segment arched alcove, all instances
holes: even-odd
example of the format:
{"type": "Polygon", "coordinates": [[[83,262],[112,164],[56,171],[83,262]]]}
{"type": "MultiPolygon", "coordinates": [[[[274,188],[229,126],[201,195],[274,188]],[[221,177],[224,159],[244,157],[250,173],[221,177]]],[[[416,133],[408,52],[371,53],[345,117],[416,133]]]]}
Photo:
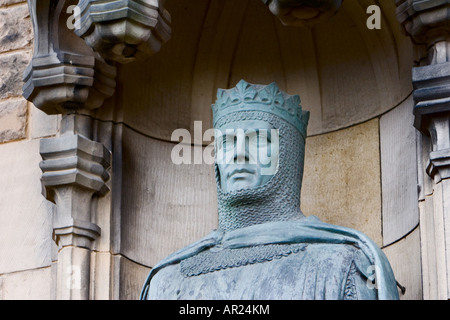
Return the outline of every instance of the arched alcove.
{"type": "Polygon", "coordinates": [[[232,87],[243,78],[249,82],[262,83],[277,82],[280,88],[291,94],[301,94],[303,108],[311,111],[309,135],[321,134],[366,121],[396,106],[412,92],[410,78],[403,76],[409,73],[413,63],[411,41],[401,33],[401,27],[395,19],[395,4],[388,2],[381,4],[384,13],[380,30],[368,30],[366,8],[373,1],[344,1],[342,8],[328,23],[311,29],[283,26],[259,0],[238,1],[200,0],[194,2],[185,0],[177,1],[167,1],[167,9],[171,12],[173,33],[172,38],[157,55],[146,61],[122,67],[119,78],[123,84],[118,93],[122,97],[124,122],[141,132],[153,137],[169,141],[172,131],[178,128],[191,128],[193,121],[202,120],[208,125],[211,117],[210,105],[214,102],[217,89],[232,87]]]}
{"type": "MultiPolygon", "coordinates": [[[[378,150],[378,124],[370,121],[397,106],[409,96],[412,92],[410,73],[413,61],[411,41],[402,34],[395,16],[395,3],[388,1],[379,4],[383,13],[381,30],[368,30],[366,8],[375,1],[344,1],[342,8],[327,24],[310,29],[283,26],[259,0],[167,0],[166,7],[172,17],[172,39],[150,60],[119,67],[118,74],[118,87],[115,100],[120,116],[115,120],[124,124],[122,139],[122,189],[120,250],[127,258],[150,267],[169,253],[197,239],[215,227],[217,219],[215,215],[216,205],[214,175],[211,165],[195,165],[175,166],[170,159],[171,151],[175,143],[170,141],[173,131],[182,128],[190,129],[193,136],[194,121],[202,121],[203,131],[211,127],[211,105],[214,101],[217,89],[233,87],[241,78],[253,83],[267,84],[276,81],[281,89],[291,94],[300,94],[303,108],[312,112],[307,135],[327,138],[328,133],[337,133],[337,139],[348,139],[347,144],[357,135],[370,129],[376,136],[370,137],[375,143],[370,150],[378,150]],[[360,124],[368,125],[354,129],[353,133],[340,135],[340,131],[360,124]]],[[[198,137],[197,142],[210,143],[198,137]]],[[[340,188],[338,180],[332,188],[340,188]]],[[[379,165],[379,160],[367,165],[379,165]]],[[[375,202],[380,198],[379,187],[375,202]]],[[[353,201],[363,201],[353,197],[353,201]]]]}

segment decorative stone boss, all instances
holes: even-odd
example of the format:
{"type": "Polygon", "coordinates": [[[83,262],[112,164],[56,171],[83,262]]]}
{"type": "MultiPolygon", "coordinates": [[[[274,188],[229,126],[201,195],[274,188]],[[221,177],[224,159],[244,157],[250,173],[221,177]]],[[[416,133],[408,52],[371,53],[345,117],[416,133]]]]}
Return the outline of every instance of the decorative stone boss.
{"type": "Polygon", "coordinates": [[[306,130],[310,113],[301,110],[299,95],[292,96],[280,91],[275,83],[267,86],[249,84],[242,80],[235,88],[228,90],[219,90],[217,101],[213,106],[215,137],[215,165],[218,199],[219,228],[202,239],[174,253],[155,266],[150,273],[141,292],[141,299],[234,299],[254,300],[297,299],[398,299],[397,284],[387,258],[377,245],[362,233],[351,229],[324,223],[314,216],[305,217],[300,208],[300,193],[303,171],[306,130]]]}

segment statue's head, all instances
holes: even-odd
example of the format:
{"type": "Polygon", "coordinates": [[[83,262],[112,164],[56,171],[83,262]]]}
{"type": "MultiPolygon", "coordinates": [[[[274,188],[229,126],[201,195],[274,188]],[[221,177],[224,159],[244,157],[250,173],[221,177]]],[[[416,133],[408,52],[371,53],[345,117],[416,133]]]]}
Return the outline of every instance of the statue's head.
{"type": "MultiPolygon", "coordinates": [[[[235,88],[227,90],[219,89],[216,102],[213,106],[214,126],[216,130],[216,163],[219,175],[221,189],[226,193],[243,189],[255,188],[266,184],[277,172],[279,167],[280,147],[280,127],[274,119],[284,122],[297,130],[304,145],[309,117],[309,113],[302,111],[299,95],[291,96],[281,91],[275,83],[266,86],[260,85],[253,85],[241,80],[235,88]]],[[[294,136],[284,136],[283,139],[299,139],[294,136]]]]}
{"type": "Polygon", "coordinates": [[[266,86],[250,84],[242,79],[236,87],[228,90],[219,89],[216,103],[212,106],[213,112],[213,122],[216,132],[215,143],[216,165],[215,165],[219,204],[219,219],[220,212],[231,207],[241,207],[245,203],[262,203],[264,199],[269,199],[276,195],[278,199],[290,197],[289,201],[299,201],[302,176],[306,133],[309,116],[309,112],[303,111],[300,105],[300,97],[282,92],[274,82],[266,86]]]}

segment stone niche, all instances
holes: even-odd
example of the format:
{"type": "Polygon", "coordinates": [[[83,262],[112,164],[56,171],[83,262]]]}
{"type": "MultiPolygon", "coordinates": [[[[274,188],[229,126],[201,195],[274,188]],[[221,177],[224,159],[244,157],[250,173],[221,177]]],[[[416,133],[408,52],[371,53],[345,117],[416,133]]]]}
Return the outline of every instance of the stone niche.
{"type": "MultiPolygon", "coordinates": [[[[201,237],[217,227],[215,182],[213,167],[206,164],[176,165],[171,162],[171,151],[178,142],[170,141],[175,129],[186,129],[191,132],[193,153],[203,150],[211,141],[202,139],[202,133],[212,126],[211,104],[215,101],[217,89],[234,87],[242,78],[251,83],[267,84],[275,80],[282,91],[301,96],[303,108],[311,112],[306,148],[306,161],[302,194],[302,209],[306,215],[316,215],[324,221],[357,229],[367,234],[387,252],[401,284],[407,287],[407,298],[421,298],[420,254],[418,231],[417,196],[411,186],[416,187],[415,137],[411,115],[414,104],[412,100],[411,70],[415,57],[411,40],[402,33],[401,26],[396,19],[396,6],[394,2],[368,0],[344,1],[339,11],[327,23],[310,28],[286,27],[260,0],[167,0],[164,6],[171,16],[172,37],[152,58],[122,65],[116,63],[117,71],[115,94],[90,116],[96,120],[96,139],[112,152],[111,192],[99,200],[96,221],[102,232],[95,245],[91,269],[95,283],[91,299],[136,299],[149,269],[167,255],[201,237]],[[381,30],[368,30],[366,8],[372,4],[380,5],[382,13],[381,30]],[[406,185],[409,189],[398,197],[393,196],[406,185]],[[413,254],[401,254],[406,243],[413,254]],[[202,128],[197,132],[194,121],[202,121],[202,128]]],[[[20,256],[40,255],[44,261],[37,265],[23,266],[23,261],[14,261],[14,268],[0,262],[1,271],[8,272],[51,265],[53,261],[50,223],[46,221],[47,230],[34,230],[38,223],[32,223],[27,230],[44,238],[42,247],[46,253],[40,254],[32,245],[21,247],[20,256]]],[[[33,191],[39,192],[39,147],[36,141],[1,146],[6,150],[32,149],[33,154],[28,162],[34,164],[33,179],[33,191]]],[[[38,138],[44,136],[42,126],[49,119],[31,107],[32,122],[27,135],[38,138]]],[[[22,115],[26,113],[18,102],[15,114],[6,108],[8,122],[23,136],[22,115]]],[[[33,219],[47,220],[54,208],[41,197],[37,197],[41,202],[28,204],[41,210],[33,219]]],[[[14,278],[0,278],[0,290],[8,290],[14,278]]],[[[54,268],[43,270],[45,276],[54,278],[54,268]]],[[[1,90],[0,99],[11,99],[5,92],[1,90]]],[[[14,234],[3,238],[15,242],[14,234]]],[[[1,171],[5,172],[9,169],[7,161],[1,171]]],[[[16,206],[21,201],[8,201],[16,206]]],[[[21,54],[12,50],[8,55],[21,54]]],[[[21,161],[14,166],[21,168],[21,161]]]]}
{"type": "MultiPolygon", "coordinates": [[[[417,211],[407,212],[382,197],[382,180],[401,176],[395,170],[400,164],[388,157],[389,162],[383,166],[382,147],[396,155],[405,140],[388,138],[397,126],[396,121],[413,109],[411,77],[414,50],[410,39],[403,34],[395,15],[395,4],[388,1],[379,3],[383,12],[382,29],[374,31],[366,28],[367,8],[373,1],[344,1],[339,12],[325,24],[310,29],[285,26],[260,1],[248,0],[210,1],[168,0],[164,6],[171,13],[172,39],[149,60],[118,67],[118,85],[114,100],[117,118],[113,119],[121,129],[121,176],[120,231],[116,234],[119,252],[130,260],[149,267],[172,252],[201,237],[217,226],[214,171],[212,166],[198,164],[177,166],[171,162],[170,152],[178,142],[171,141],[172,131],[183,128],[191,131],[193,149],[205,148],[211,141],[203,141],[201,133],[212,126],[211,104],[215,101],[216,89],[234,87],[241,78],[252,83],[266,84],[275,81],[281,89],[291,94],[300,94],[303,108],[311,112],[307,143],[305,173],[302,195],[302,208],[306,215],[316,215],[326,222],[352,227],[366,233],[381,246],[390,246],[418,225],[417,211]],[[382,232],[382,211],[392,213],[394,225],[382,232]],[[202,131],[194,135],[194,121],[202,121],[202,131]],[[403,227],[395,234],[397,219],[403,227]],[[400,110],[388,118],[389,110],[400,110]]],[[[409,153],[415,154],[415,135],[407,134],[409,153]]],[[[122,265],[121,274],[133,273],[131,263],[122,265]]],[[[405,199],[409,207],[417,205],[417,198],[405,199]]],[[[411,161],[414,172],[416,164],[414,157],[411,161]]],[[[393,186],[401,189],[402,181],[393,186]]]]}

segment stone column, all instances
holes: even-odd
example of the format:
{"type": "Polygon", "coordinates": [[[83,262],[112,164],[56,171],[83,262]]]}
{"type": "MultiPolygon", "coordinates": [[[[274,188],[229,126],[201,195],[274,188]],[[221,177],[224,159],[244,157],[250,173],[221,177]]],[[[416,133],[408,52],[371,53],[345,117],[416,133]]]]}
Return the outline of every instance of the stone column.
{"type": "Polygon", "coordinates": [[[422,249],[422,267],[424,274],[424,299],[450,299],[450,238],[450,30],[449,26],[450,18],[450,3],[446,1],[401,0],[396,2],[398,19],[407,33],[419,48],[424,48],[424,58],[417,67],[413,67],[412,74],[415,106],[414,111],[415,120],[414,125],[422,135],[421,147],[424,152],[424,161],[421,161],[422,168],[426,173],[423,179],[419,182],[420,194],[422,249]]]}
{"type": "Polygon", "coordinates": [[[78,1],[42,0],[28,0],[34,31],[34,49],[32,61],[24,73],[24,82],[23,95],[38,108],[49,114],[62,114],[61,132],[59,137],[42,139],[40,143],[40,153],[43,159],[41,163],[43,192],[47,199],[56,204],[56,213],[53,219],[53,237],[59,247],[56,285],[57,299],[90,299],[90,259],[93,243],[100,235],[100,228],[95,223],[95,197],[105,195],[108,191],[106,184],[108,180],[111,154],[102,144],[94,141],[92,114],[94,110],[102,106],[104,100],[112,96],[115,90],[115,82],[116,68],[99,56],[81,39],[74,34],[71,22],[73,18],[70,8],[76,5],[78,1]]]}
{"type": "Polygon", "coordinates": [[[95,269],[91,260],[92,251],[101,234],[100,228],[96,223],[97,200],[109,192],[110,171],[112,154],[104,145],[96,140],[98,134],[95,117],[96,112],[115,92],[116,64],[126,63],[153,55],[170,37],[170,14],[162,8],[161,0],[112,0],[108,1],[74,0],[28,0],[34,31],[34,49],[32,61],[24,73],[23,96],[47,114],[62,114],[61,130],[58,137],[41,140],[40,147],[43,192],[46,198],[56,204],[56,213],[53,220],[53,237],[59,247],[56,285],[57,299],[92,299],[91,270],[95,269]]]}
{"type": "Polygon", "coordinates": [[[73,114],[65,114],[61,126],[61,137],[41,140],[40,151],[43,160],[40,165],[43,173],[41,180],[45,189],[47,198],[56,204],[57,211],[53,221],[53,231],[54,239],[59,247],[57,275],[57,299],[80,299],[85,300],[90,298],[90,257],[94,242],[101,234],[99,226],[95,224],[95,197],[105,195],[109,190],[106,183],[109,179],[109,172],[111,153],[100,143],[91,140],[92,121],[90,117],[73,114]]]}

